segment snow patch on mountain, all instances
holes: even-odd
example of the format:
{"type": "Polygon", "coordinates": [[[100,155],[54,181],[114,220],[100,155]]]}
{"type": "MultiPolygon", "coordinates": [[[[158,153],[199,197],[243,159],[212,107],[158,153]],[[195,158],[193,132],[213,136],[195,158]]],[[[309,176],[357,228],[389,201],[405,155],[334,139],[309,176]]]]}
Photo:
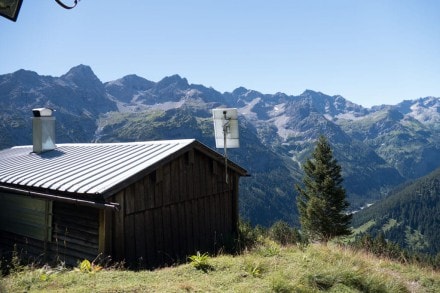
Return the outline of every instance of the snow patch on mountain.
{"type": "Polygon", "coordinates": [[[286,104],[284,103],[280,103],[282,104],[275,104],[277,105],[273,106],[273,108],[269,113],[269,115],[274,116],[281,114],[279,113],[284,113],[285,111],[286,104]]]}

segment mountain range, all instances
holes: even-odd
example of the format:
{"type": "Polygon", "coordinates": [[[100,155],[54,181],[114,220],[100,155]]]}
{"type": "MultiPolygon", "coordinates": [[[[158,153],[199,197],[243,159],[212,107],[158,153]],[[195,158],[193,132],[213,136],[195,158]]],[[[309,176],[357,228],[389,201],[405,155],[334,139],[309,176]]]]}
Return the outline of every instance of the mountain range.
{"type": "Polygon", "coordinates": [[[426,97],[403,101],[396,105],[382,105],[366,108],[351,102],[338,95],[331,96],[308,89],[298,96],[287,95],[283,93],[265,94],[241,87],[229,92],[222,93],[202,85],[188,83],[187,79],[173,75],[156,82],[134,75],[128,75],[113,81],[101,82],[88,65],[78,65],[60,77],[42,76],[35,72],[22,70],[0,76],[0,149],[32,143],[31,108],[48,107],[55,109],[57,142],[103,142],[190,138],[194,138],[215,149],[211,109],[219,107],[237,108],[239,113],[240,148],[228,150],[229,157],[249,171],[251,177],[241,178],[240,209],[241,216],[254,224],[269,225],[280,219],[298,225],[294,185],[301,182],[302,174],[301,165],[313,150],[316,140],[321,134],[326,136],[330,142],[336,158],[342,167],[345,188],[353,211],[385,197],[388,192],[403,183],[426,175],[440,166],[440,97],[426,97]]]}

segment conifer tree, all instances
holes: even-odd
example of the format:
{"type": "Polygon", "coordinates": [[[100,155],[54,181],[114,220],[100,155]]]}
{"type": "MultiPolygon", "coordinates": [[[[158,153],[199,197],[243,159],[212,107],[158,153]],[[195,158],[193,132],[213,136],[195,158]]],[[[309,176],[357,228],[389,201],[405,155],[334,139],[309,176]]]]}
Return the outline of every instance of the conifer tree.
{"type": "Polygon", "coordinates": [[[351,235],[350,224],[352,215],[344,213],[349,205],[346,199],[346,195],[345,190],[342,186],[343,179],[341,175],[341,168],[336,159],[334,159],[332,150],[327,140],[324,136],[320,136],[315,149],[311,157],[307,160],[303,166],[304,174],[303,183],[303,187],[296,185],[296,188],[299,193],[297,197],[297,203],[302,230],[309,239],[326,242],[337,236],[351,235]]]}

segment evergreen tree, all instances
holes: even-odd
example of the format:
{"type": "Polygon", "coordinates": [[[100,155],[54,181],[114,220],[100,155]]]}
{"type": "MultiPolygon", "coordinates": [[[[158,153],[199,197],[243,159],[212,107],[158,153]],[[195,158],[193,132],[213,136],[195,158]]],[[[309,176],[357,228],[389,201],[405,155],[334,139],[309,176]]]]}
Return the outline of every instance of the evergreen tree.
{"type": "Polygon", "coordinates": [[[333,153],[327,140],[324,136],[320,136],[311,158],[308,159],[303,166],[305,175],[303,179],[304,187],[296,185],[296,188],[299,193],[297,197],[297,202],[302,230],[308,236],[310,240],[317,240],[326,242],[337,236],[351,235],[350,224],[352,215],[344,213],[350,204],[346,200],[345,190],[341,185],[343,180],[341,173],[341,168],[333,157],[333,153]]]}

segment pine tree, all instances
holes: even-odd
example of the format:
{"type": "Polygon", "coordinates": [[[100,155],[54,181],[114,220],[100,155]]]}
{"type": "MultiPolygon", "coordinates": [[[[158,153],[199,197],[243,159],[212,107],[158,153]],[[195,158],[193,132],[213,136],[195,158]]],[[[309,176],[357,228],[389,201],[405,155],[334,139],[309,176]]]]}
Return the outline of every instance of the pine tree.
{"type": "Polygon", "coordinates": [[[300,221],[303,232],[308,236],[310,240],[314,240],[326,242],[337,236],[351,235],[350,222],[353,215],[344,213],[349,205],[346,199],[345,189],[342,186],[343,179],[341,175],[341,168],[336,159],[334,159],[330,145],[325,137],[322,136],[318,139],[316,147],[311,157],[303,164],[303,169],[305,174],[303,180],[304,188],[296,184],[296,188],[299,193],[297,197],[297,204],[300,217],[300,221]]]}

